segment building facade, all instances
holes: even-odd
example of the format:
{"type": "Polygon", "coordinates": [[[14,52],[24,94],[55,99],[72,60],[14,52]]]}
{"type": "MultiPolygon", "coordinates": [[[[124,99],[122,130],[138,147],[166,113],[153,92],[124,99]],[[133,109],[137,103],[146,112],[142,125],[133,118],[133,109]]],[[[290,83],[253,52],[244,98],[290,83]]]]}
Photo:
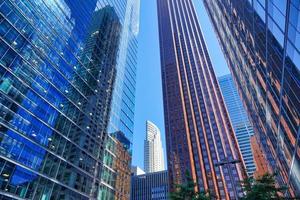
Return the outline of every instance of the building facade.
{"type": "Polygon", "coordinates": [[[103,160],[103,167],[101,173],[101,185],[100,194],[98,199],[109,200],[128,200],[130,197],[130,192],[131,170],[131,163],[132,157],[128,149],[131,145],[129,140],[125,136],[122,132],[119,131],[113,134],[109,134],[107,138],[105,150],[103,160]]]}
{"type": "MultiPolygon", "coordinates": [[[[115,109],[116,105],[122,110],[124,106],[115,96],[120,94],[120,88],[127,84],[128,71],[135,73],[136,37],[138,26],[137,19],[139,2],[132,0],[104,1],[105,0],[79,1],[60,0],[48,1],[37,0],[31,1],[15,1],[5,0],[0,2],[0,113],[0,173],[0,195],[6,199],[81,199],[100,198],[102,183],[100,174],[103,168],[102,162],[106,138],[113,123],[115,129],[121,130],[122,113],[115,109]],[[118,116],[117,120],[111,120],[112,116],[118,116]],[[129,65],[128,59],[132,61],[129,65]]],[[[124,94],[130,92],[121,90],[124,94]]],[[[134,80],[131,87],[135,87],[134,80]]]]}
{"type": "Polygon", "coordinates": [[[242,194],[240,183],[244,175],[244,167],[236,138],[233,131],[230,121],[213,68],[203,36],[197,18],[192,0],[158,0],[158,10],[159,36],[161,56],[162,83],[163,87],[164,108],[168,166],[169,180],[171,190],[174,190],[174,184],[184,182],[186,171],[190,172],[191,176],[197,185],[196,190],[201,191],[208,191],[219,199],[235,199],[242,194]]]}
{"type": "Polygon", "coordinates": [[[250,137],[254,134],[252,126],[248,118],[246,111],[240,98],[237,90],[232,79],[231,75],[225,75],[218,78],[218,80],[220,87],[226,106],[228,112],[230,117],[230,120],[234,129],[235,134],[238,141],[238,143],[246,168],[248,176],[252,176],[255,170],[255,164],[253,158],[253,154],[251,148],[250,137]]]}
{"type": "Polygon", "coordinates": [[[168,200],[169,191],[168,188],[169,188],[168,181],[168,174],[166,170],[165,170],[163,171],[162,171],[150,173],[138,175],[133,175],[131,179],[131,191],[130,200],[168,200]]]}
{"type": "Polygon", "coordinates": [[[131,145],[129,140],[122,134],[121,135],[119,131],[118,136],[114,135],[113,136],[117,141],[115,153],[116,157],[116,160],[114,169],[116,174],[115,193],[115,200],[126,200],[130,199],[130,190],[131,184],[130,186],[131,176],[131,164],[132,156],[130,152],[128,151],[129,145],[131,145]],[[124,140],[128,140],[125,143],[124,140]]]}
{"type": "Polygon", "coordinates": [[[300,150],[299,152],[300,123],[299,119],[300,113],[300,42],[300,13],[299,8],[300,4],[299,0],[274,0],[264,1],[260,0],[248,1],[231,0],[227,1],[207,0],[203,0],[205,6],[207,10],[218,37],[240,95],[253,123],[254,127],[255,136],[260,143],[269,165],[273,172],[277,172],[277,178],[279,185],[287,185],[286,196],[300,196],[300,150]]]}
{"type": "Polygon", "coordinates": [[[258,142],[256,137],[255,136],[251,136],[250,140],[251,144],[251,148],[253,153],[254,161],[255,161],[256,169],[254,173],[253,172],[253,177],[257,179],[268,173],[270,174],[271,172],[268,166],[268,164],[266,158],[264,154],[260,143],[258,142]]]}
{"type": "MultiPolygon", "coordinates": [[[[110,107],[109,120],[107,130],[108,135],[107,140],[108,141],[114,138],[114,146],[113,151],[107,152],[107,147],[105,152],[114,155],[113,166],[104,165],[102,170],[111,175],[106,179],[102,178],[100,199],[107,199],[111,200],[118,199],[128,199],[130,190],[130,169],[132,154],[132,145],[134,121],[135,98],[136,78],[137,56],[137,37],[139,30],[139,18],[140,0],[122,0],[114,1],[110,0],[108,4],[113,4],[118,7],[118,9],[124,11],[123,22],[123,29],[119,49],[119,53],[117,69],[112,99],[110,107]]],[[[105,3],[108,0],[101,0],[105,3]]]]}
{"type": "Polygon", "coordinates": [[[153,123],[149,121],[146,121],[146,137],[144,141],[144,169],[146,173],[161,171],[165,170],[164,163],[164,155],[161,138],[159,128],[153,123]]]}

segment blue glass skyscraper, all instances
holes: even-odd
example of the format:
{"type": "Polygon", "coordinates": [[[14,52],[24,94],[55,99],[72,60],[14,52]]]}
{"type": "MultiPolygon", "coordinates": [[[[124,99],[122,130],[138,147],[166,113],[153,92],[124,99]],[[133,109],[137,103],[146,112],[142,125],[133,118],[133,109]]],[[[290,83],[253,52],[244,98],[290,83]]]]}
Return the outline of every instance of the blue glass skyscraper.
{"type": "MultiPolygon", "coordinates": [[[[134,126],[135,93],[136,79],[137,53],[137,35],[139,31],[139,12],[140,0],[120,0],[118,1],[111,1],[120,9],[125,9],[124,16],[123,26],[119,49],[119,55],[117,63],[117,68],[114,89],[112,92],[112,100],[110,110],[108,126],[107,130],[108,134],[117,140],[117,144],[122,143],[123,147],[128,153],[131,163],[133,130],[134,126]]],[[[107,165],[103,165],[103,175],[109,174],[114,181],[107,181],[103,178],[101,178],[101,190],[99,198],[104,199],[116,199],[120,198],[115,195],[120,189],[123,192],[130,192],[127,187],[123,188],[116,188],[118,184],[119,176],[124,176],[117,172],[120,170],[115,162],[118,162],[118,158],[113,161],[112,165],[116,167],[111,167],[107,165]]],[[[121,170],[130,171],[130,165],[126,165],[128,159],[126,155],[124,158],[124,168],[121,170]]],[[[109,152],[118,156],[119,152],[109,152]]],[[[121,177],[126,181],[129,177],[121,177]]]]}
{"type": "Polygon", "coordinates": [[[134,119],[132,112],[124,117],[125,103],[130,100],[129,106],[133,112],[134,105],[134,100],[136,53],[136,36],[138,32],[138,0],[120,0],[116,1],[94,0],[87,1],[73,0],[57,0],[49,1],[41,0],[15,1],[5,0],[0,2],[0,195],[5,199],[81,199],[100,198],[102,159],[107,135],[112,128],[123,131],[131,142],[132,125],[127,122],[134,119]],[[128,125],[128,131],[120,124],[128,125]]]}
{"type": "Polygon", "coordinates": [[[248,118],[246,111],[243,106],[243,105],[233,81],[231,75],[225,75],[218,78],[219,83],[220,87],[230,118],[236,136],[238,141],[239,147],[246,167],[247,175],[252,176],[255,170],[255,166],[253,158],[252,150],[251,149],[250,138],[253,134],[253,128],[248,118]]]}

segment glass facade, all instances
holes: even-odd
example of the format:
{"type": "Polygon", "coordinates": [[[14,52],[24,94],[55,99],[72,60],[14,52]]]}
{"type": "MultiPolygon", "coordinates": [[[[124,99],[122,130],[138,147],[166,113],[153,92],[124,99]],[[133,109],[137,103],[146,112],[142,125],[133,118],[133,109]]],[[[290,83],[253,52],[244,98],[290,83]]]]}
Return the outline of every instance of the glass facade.
{"type": "MultiPolygon", "coordinates": [[[[107,134],[110,126],[123,131],[122,122],[126,125],[128,119],[133,120],[133,113],[129,113],[126,119],[121,112],[127,109],[124,102],[128,102],[126,96],[132,101],[131,112],[134,107],[134,100],[136,53],[136,36],[138,32],[138,0],[92,0],[88,1],[72,0],[0,0],[0,138],[0,195],[5,199],[81,199],[100,198],[102,183],[101,178],[102,162],[107,134]]],[[[131,142],[132,130],[128,124],[131,135],[127,134],[131,142]]]]}
{"type": "Polygon", "coordinates": [[[207,191],[216,196],[216,199],[237,199],[242,193],[240,183],[244,175],[244,165],[240,162],[242,159],[239,149],[221,93],[201,30],[197,18],[192,0],[157,0],[158,6],[158,15],[161,61],[163,93],[168,167],[170,189],[173,190],[176,183],[181,183],[185,181],[185,174],[187,169],[196,183],[198,191],[207,191]]]}
{"type": "Polygon", "coordinates": [[[131,178],[131,191],[130,200],[168,200],[169,191],[168,178],[168,173],[165,169],[164,171],[150,173],[139,175],[133,175],[131,178]]]}
{"type": "Polygon", "coordinates": [[[230,120],[234,129],[235,134],[237,138],[240,150],[242,154],[243,160],[245,164],[248,176],[253,176],[255,169],[255,165],[251,148],[250,138],[253,134],[253,128],[248,118],[246,111],[243,106],[243,105],[233,81],[231,75],[225,75],[218,78],[218,80],[220,87],[226,106],[228,112],[230,117],[230,120]]]}
{"type": "MultiPolygon", "coordinates": [[[[126,9],[126,17],[124,23],[124,30],[122,35],[120,48],[118,68],[116,81],[115,86],[113,93],[112,105],[110,114],[110,118],[108,130],[108,133],[114,133],[120,131],[132,142],[134,123],[135,95],[136,78],[137,56],[137,37],[139,29],[139,16],[140,0],[127,0],[126,9]]],[[[131,145],[129,149],[130,153],[132,152],[131,145]]],[[[116,2],[116,0],[111,0],[112,2],[116,2]]]]}
{"type": "Polygon", "coordinates": [[[249,0],[245,1],[235,0],[229,0],[225,1],[217,0],[203,0],[205,6],[208,12],[222,47],[233,77],[243,101],[246,107],[253,125],[256,139],[260,142],[269,164],[272,171],[278,173],[277,179],[279,184],[288,186],[285,196],[300,196],[300,148],[299,144],[300,136],[300,123],[299,119],[300,115],[300,41],[300,0],[249,0]]]}

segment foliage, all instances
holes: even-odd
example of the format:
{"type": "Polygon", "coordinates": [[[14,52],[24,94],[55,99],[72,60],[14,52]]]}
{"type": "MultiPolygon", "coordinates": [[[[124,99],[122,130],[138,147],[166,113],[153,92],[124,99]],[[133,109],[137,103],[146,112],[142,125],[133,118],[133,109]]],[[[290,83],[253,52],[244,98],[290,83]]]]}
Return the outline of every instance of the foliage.
{"type": "Polygon", "coordinates": [[[243,181],[242,185],[245,193],[245,196],[240,199],[245,200],[279,200],[284,199],[282,191],[286,190],[286,187],[277,187],[275,181],[275,175],[266,174],[261,177],[255,180],[254,178],[249,178],[243,181]]]}
{"type": "MultiPolygon", "coordinates": [[[[239,199],[242,200],[281,200],[285,199],[283,193],[287,188],[282,186],[276,186],[275,175],[266,174],[256,179],[252,178],[248,178],[243,181],[242,185],[245,196],[239,199]]],[[[209,193],[199,192],[195,191],[196,184],[187,170],[186,175],[186,182],[182,184],[175,185],[175,191],[170,193],[170,199],[173,200],[210,200],[214,199],[209,193]]]]}
{"type": "Polygon", "coordinates": [[[211,199],[207,193],[200,192],[196,192],[195,189],[196,184],[193,180],[189,172],[187,170],[186,172],[186,181],[185,183],[176,185],[175,188],[176,188],[174,192],[170,193],[170,199],[173,200],[209,200],[211,199]]]}

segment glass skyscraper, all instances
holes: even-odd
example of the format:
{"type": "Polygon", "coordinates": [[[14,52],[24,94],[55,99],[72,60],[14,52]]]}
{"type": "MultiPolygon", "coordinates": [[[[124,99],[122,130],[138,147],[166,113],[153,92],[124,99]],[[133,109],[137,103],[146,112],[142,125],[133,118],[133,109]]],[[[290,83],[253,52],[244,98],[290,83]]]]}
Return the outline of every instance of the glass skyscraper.
{"type": "Polygon", "coordinates": [[[242,153],[243,160],[245,164],[247,173],[250,176],[252,176],[255,170],[255,165],[251,148],[250,138],[253,134],[253,128],[248,118],[246,111],[243,106],[243,105],[233,81],[231,75],[225,75],[218,78],[219,85],[230,117],[230,120],[234,129],[235,134],[237,138],[241,153],[242,153]]]}
{"type": "Polygon", "coordinates": [[[236,138],[233,131],[229,118],[213,68],[199,23],[197,18],[192,0],[157,0],[158,6],[159,38],[160,44],[162,77],[165,123],[170,190],[174,190],[175,184],[185,182],[185,175],[188,170],[196,184],[196,190],[201,191],[208,191],[218,199],[237,199],[242,193],[240,186],[240,182],[243,178],[244,174],[244,167],[236,138]]]}
{"type": "Polygon", "coordinates": [[[243,101],[253,123],[254,127],[255,136],[263,148],[264,153],[273,172],[277,172],[277,177],[279,185],[286,185],[288,188],[285,193],[286,196],[300,196],[300,147],[299,143],[300,137],[300,70],[300,0],[229,0],[225,1],[217,0],[203,0],[205,6],[207,10],[219,39],[233,77],[243,101]]]}
{"type": "Polygon", "coordinates": [[[133,111],[134,104],[135,73],[138,24],[139,0],[120,0],[116,1],[94,0],[87,1],[73,0],[31,0],[27,1],[15,0],[1,0],[0,5],[0,126],[0,194],[3,199],[80,199],[101,198],[100,188],[103,184],[101,173],[103,169],[102,160],[108,133],[112,133],[116,130],[124,132],[130,142],[132,135],[132,126],[128,121],[133,121],[133,112],[127,112],[126,118],[122,112],[126,110],[133,111]],[[127,108],[124,102],[131,101],[127,108]],[[128,125],[127,131],[122,124],[128,125]]]}

